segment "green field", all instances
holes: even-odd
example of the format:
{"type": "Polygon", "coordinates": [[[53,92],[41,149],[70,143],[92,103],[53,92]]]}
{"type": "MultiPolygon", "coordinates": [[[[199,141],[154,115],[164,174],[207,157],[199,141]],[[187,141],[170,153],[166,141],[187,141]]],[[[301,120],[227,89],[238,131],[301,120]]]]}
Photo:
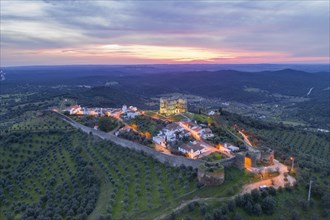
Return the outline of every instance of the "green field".
{"type": "Polygon", "coordinates": [[[32,216],[38,216],[44,219],[59,219],[63,218],[76,219],[150,219],[169,212],[183,201],[196,198],[231,196],[239,191],[244,182],[254,178],[237,169],[228,169],[226,175],[226,182],[223,186],[198,188],[196,177],[196,170],[182,167],[174,168],[163,164],[141,153],[117,146],[107,141],[102,141],[74,129],[59,119],[47,113],[38,113],[13,126],[11,130],[1,136],[0,142],[1,166],[0,184],[1,210],[0,219],[27,219],[32,216]]]}
{"type": "MultiPolygon", "coordinates": [[[[59,119],[44,111],[35,111],[39,108],[45,109],[59,98],[49,98],[49,101],[44,102],[41,95],[34,97],[32,104],[27,103],[33,94],[5,95],[7,110],[1,110],[2,117],[0,139],[0,219],[71,219],[153,219],[159,216],[165,216],[169,219],[215,219],[219,212],[224,212],[228,219],[301,219],[326,219],[330,216],[329,201],[330,170],[329,161],[329,137],[324,134],[303,131],[298,129],[271,124],[262,124],[250,119],[243,119],[233,115],[228,115],[223,120],[226,127],[236,124],[253,134],[256,144],[269,146],[275,149],[277,159],[290,165],[289,156],[295,157],[295,169],[293,173],[298,181],[298,187],[282,190],[271,196],[275,202],[275,214],[251,214],[248,210],[249,206],[236,207],[232,210],[228,210],[228,206],[245,183],[256,181],[255,177],[243,171],[232,168],[225,170],[226,180],[221,186],[205,187],[197,184],[196,170],[182,167],[174,168],[163,164],[141,153],[126,149],[106,141],[102,141],[90,135],[80,132],[59,119]],[[311,206],[305,206],[309,179],[313,180],[311,206]],[[177,212],[172,211],[185,202],[189,203],[177,212]]],[[[156,133],[163,125],[161,121],[149,119],[135,122],[141,130],[156,133]]],[[[193,118],[204,121],[209,117],[196,114],[188,114],[193,118]]],[[[218,155],[210,155],[210,161],[221,159],[218,155]]],[[[252,210],[262,204],[261,200],[252,205],[252,210]]],[[[224,131],[220,129],[219,136],[224,131]]]]}
{"type": "Polygon", "coordinates": [[[16,125],[8,134],[2,135],[0,141],[1,165],[0,186],[1,210],[0,219],[26,219],[30,216],[39,216],[43,218],[57,219],[64,218],[85,219],[89,215],[89,219],[126,219],[138,215],[147,218],[151,210],[156,210],[175,204],[177,198],[191,192],[196,189],[196,171],[185,168],[173,168],[160,163],[151,158],[140,153],[117,146],[109,142],[97,140],[88,135],[66,127],[59,118],[55,124],[51,115],[38,115],[16,125]]]}

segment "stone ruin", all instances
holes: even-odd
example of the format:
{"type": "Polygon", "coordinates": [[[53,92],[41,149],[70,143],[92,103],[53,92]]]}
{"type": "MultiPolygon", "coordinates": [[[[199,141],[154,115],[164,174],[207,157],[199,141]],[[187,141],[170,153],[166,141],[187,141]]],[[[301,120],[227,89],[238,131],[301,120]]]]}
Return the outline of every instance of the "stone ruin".
{"type": "Polygon", "coordinates": [[[213,163],[205,162],[207,163],[200,164],[198,168],[198,182],[208,186],[217,185],[219,185],[223,183],[225,178],[225,171],[224,166],[219,163],[213,163]]]}

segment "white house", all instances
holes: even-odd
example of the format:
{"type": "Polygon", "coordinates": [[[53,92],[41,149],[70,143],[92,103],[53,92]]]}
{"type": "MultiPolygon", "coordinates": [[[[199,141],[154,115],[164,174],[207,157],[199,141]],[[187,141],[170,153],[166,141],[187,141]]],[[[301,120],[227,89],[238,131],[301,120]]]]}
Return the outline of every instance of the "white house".
{"type": "Polygon", "coordinates": [[[97,109],[95,108],[89,108],[88,111],[88,115],[93,116],[97,116],[98,114],[97,109]]]}
{"type": "Polygon", "coordinates": [[[137,111],[137,107],[131,106],[129,106],[129,110],[133,111],[137,111]]]}
{"type": "Polygon", "coordinates": [[[70,115],[82,114],[84,113],[80,110],[82,110],[80,105],[75,105],[73,106],[69,109],[70,115]]]}
{"type": "Polygon", "coordinates": [[[180,133],[185,130],[184,129],[178,125],[174,123],[172,123],[168,125],[162,130],[163,134],[167,137],[168,141],[175,141],[176,139],[176,133],[180,133]]]}
{"type": "Polygon", "coordinates": [[[211,129],[209,128],[205,128],[203,132],[202,137],[204,139],[210,138],[214,136],[214,134],[213,134],[211,129]]]}
{"type": "Polygon", "coordinates": [[[224,147],[232,152],[234,152],[239,151],[239,147],[237,147],[233,145],[226,143],[225,142],[224,147]]]}
{"type": "Polygon", "coordinates": [[[141,114],[138,112],[133,112],[129,111],[128,113],[127,111],[127,117],[128,119],[132,119],[141,114]]]}
{"type": "Polygon", "coordinates": [[[194,143],[189,142],[191,143],[185,144],[183,145],[178,148],[179,151],[183,153],[188,155],[191,158],[195,158],[199,156],[201,154],[205,152],[206,152],[206,148],[199,143],[197,142],[192,142],[194,143]]]}
{"type": "Polygon", "coordinates": [[[166,147],[166,138],[163,136],[154,136],[152,139],[154,143],[158,144],[164,147],[166,147]]]}

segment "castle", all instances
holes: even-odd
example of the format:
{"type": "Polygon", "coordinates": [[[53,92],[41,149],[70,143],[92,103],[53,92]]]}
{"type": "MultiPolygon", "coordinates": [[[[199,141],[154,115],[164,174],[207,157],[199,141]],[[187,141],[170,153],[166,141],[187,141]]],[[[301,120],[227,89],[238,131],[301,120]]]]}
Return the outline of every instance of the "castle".
{"type": "Polygon", "coordinates": [[[201,163],[198,168],[198,181],[205,185],[219,185],[223,183],[225,178],[225,171],[222,167],[235,167],[241,169],[241,170],[246,169],[250,171],[255,173],[257,172],[263,175],[268,172],[271,172],[272,168],[264,168],[270,166],[274,165],[274,150],[268,147],[259,147],[261,148],[251,150],[243,151],[235,154],[235,156],[215,162],[211,162],[201,163]]]}
{"type": "Polygon", "coordinates": [[[187,100],[182,98],[160,98],[160,114],[170,115],[187,112],[187,100]]]}

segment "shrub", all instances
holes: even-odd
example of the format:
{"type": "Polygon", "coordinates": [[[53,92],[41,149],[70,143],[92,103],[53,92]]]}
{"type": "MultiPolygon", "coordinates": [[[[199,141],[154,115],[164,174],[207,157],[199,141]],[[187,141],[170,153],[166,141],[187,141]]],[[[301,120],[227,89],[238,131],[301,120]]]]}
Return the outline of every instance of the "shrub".
{"type": "Polygon", "coordinates": [[[267,197],[262,200],[262,204],[261,205],[262,209],[265,214],[273,214],[275,210],[276,206],[275,201],[271,196],[269,196],[267,197]]]}

